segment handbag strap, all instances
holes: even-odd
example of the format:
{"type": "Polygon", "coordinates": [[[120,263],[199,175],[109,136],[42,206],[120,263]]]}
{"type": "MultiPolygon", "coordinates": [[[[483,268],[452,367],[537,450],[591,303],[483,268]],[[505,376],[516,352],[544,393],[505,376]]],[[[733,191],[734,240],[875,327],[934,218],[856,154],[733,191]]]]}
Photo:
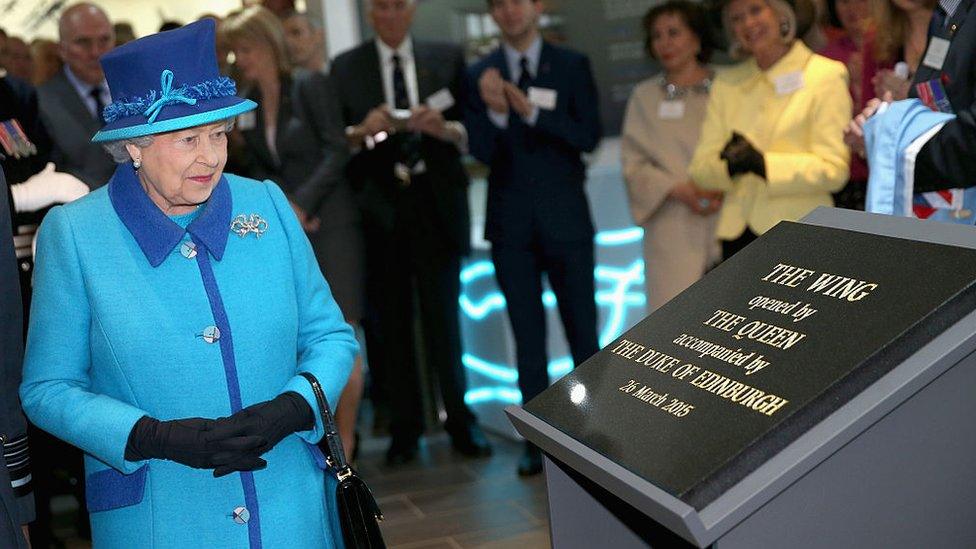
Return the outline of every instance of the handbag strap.
{"type": "Polygon", "coordinates": [[[334,418],[321,386],[316,377],[307,371],[298,373],[310,383],[318,405],[324,430],[328,451],[327,459],[329,463],[335,470],[340,481],[352,474],[351,469],[346,461],[344,450],[337,429],[334,418]]]}

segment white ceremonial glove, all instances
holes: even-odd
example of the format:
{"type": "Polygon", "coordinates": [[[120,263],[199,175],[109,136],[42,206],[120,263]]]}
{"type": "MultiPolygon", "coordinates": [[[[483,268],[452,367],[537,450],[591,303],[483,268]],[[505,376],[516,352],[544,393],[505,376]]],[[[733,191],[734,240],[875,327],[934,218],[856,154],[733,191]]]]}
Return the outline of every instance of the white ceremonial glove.
{"type": "Polygon", "coordinates": [[[77,178],[67,173],[55,171],[54,163],[48,163],[43,170],[22,183],[11,185],[11,191],[15,212],[34,212],[55,204],[68,203],[89,193],[89,188],[77,178]]]}

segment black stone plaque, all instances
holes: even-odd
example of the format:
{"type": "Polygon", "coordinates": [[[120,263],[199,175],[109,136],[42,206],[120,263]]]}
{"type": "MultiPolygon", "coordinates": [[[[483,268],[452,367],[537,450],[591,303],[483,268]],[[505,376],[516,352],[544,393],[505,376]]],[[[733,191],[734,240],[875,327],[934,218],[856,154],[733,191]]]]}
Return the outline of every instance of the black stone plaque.
{"type": "Polygon", "coordinates": [[[699,510],[976,307],[976,250],[926,243],[784,221],[525,405],[526,410],[699,510]]]}

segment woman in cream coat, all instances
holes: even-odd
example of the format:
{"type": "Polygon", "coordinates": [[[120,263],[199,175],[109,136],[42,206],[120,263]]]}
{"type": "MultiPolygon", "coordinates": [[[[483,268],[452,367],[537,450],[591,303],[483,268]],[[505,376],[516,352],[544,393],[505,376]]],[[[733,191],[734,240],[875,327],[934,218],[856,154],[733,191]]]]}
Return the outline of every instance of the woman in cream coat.
{"type": "Polygon", "coordinates": [[[714,233],[722,193],[702,190],[688,178],[687,167],[697,142],[706,107],[712,74],[706,64],[712,49],[705,14],[698,5],[684,0],[673,0],[650,9],[643,19],[648,53],[663,66],[664,74],[639,83],[631,96],[624,121],[622,145],[622,161],[632,217],[644,230],[644,257],[648,312],[658,308],[696,281],[719,258],[719,248],[714,233]]]}
{"type": "Polygon", "coordinates": [[[723,256],[727,258],[782,220],[797,220],[818,206],[833,204],[831,194],[843,187],[848,177],[849,150],[843,142],[843,130],[852,107],[847,88],[847,71],[843,64],[812,53],[801,41],[795,40],[796,24],[792,8],[782,0],[730,0],[723,9],[723,22],[732,42],[732,55],[749,56],[747,60],[723,72],[715,79],[699,143],[689,168],[692,179],[701,187],[725,192],[723,206],[719,216],[717,235],[722,241],[723,256]]]}

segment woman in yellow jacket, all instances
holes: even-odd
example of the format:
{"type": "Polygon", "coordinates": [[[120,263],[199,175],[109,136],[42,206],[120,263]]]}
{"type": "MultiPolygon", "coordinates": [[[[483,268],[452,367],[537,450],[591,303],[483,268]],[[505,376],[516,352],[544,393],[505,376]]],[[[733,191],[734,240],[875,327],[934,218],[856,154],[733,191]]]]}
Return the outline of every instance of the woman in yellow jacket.
{"type": "Polygon", "coordinates": [[[716,232],[723,245],[723,255],[726,259],[780,221],[798,219],[820,205],[832,205],[831,193],[842,188],[848,177],[849,150],[843,142],[843,131],[852,107],[847,88],[847,71],[843,64],[813,53],[796,38],[796,19],[792,7],[782,0],[728,0],[723,9],[723,24],[732,44],[731,55],[749,58],[715,77],[700,140],[688,169],[692,180],[700,187],[725,192],[716,232]]]}

